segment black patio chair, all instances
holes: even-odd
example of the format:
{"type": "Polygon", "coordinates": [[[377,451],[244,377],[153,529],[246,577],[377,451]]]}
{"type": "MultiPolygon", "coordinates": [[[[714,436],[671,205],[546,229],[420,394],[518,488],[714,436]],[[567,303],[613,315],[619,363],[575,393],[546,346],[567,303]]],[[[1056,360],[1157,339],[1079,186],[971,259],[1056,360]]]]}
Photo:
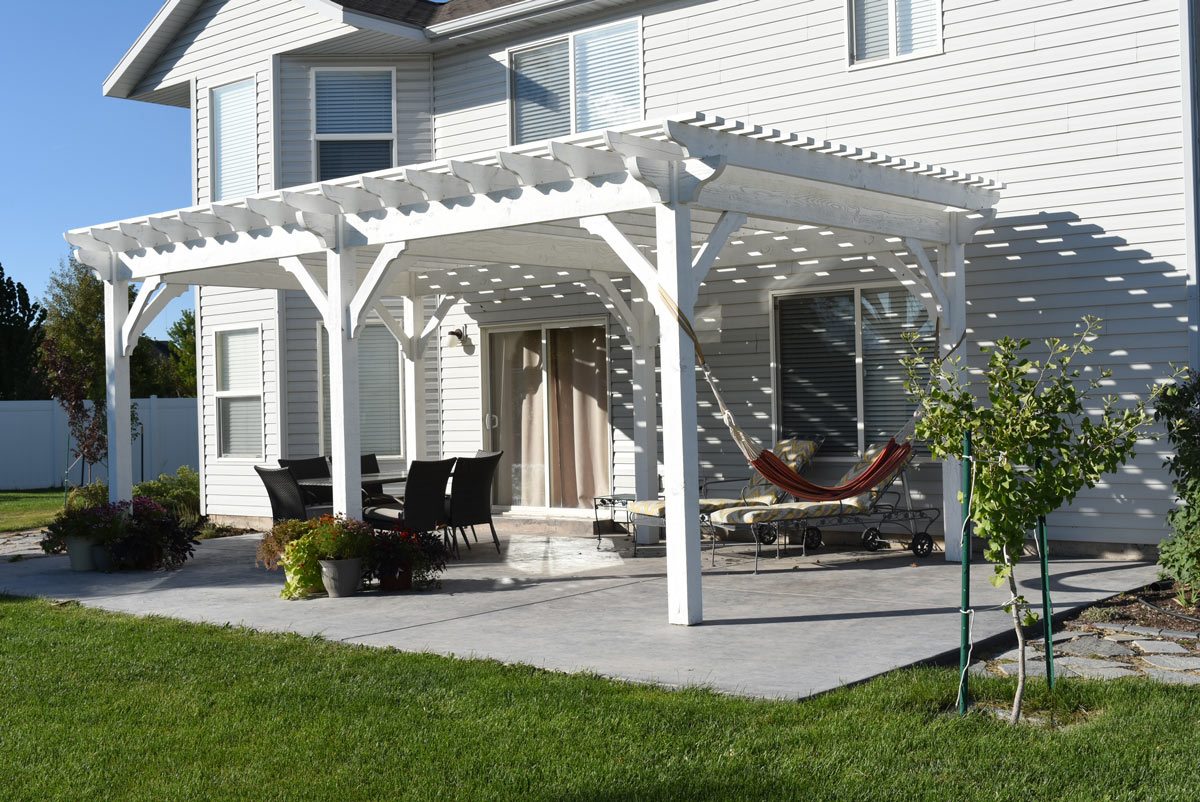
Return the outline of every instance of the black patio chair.
{"type": "MultiPolygon", "coordinates": [[[[329,478],[331,475],[329,463],[324,457],[312,457],[308,458],[278,459],[279,466],[290,469],[294,478],[298,480],[314,478],[329,478]]],[[[333,492],[331,487],[302,487],[301,488],[307,505],[327,505],[332,504],[333,492]]]]}
{"type": "Polygon", "coordinates": [[[488,524],[497,553],[501,551],[492,516],[492,491],[495,472],[503,452],[494,452],[474,458],[459,458],[455,466],[450,496],[446,507],[449,528],[459,533],[470,548],[465,529],[469,527],[477,543],[478,536],[474,526],[488,524]]]}
{"type": "MultiPolygon", "coordinates": [[[[400,503],[400,499],[384,492],[383,483],[364,483],[362,487],[363,493],[363,505],[368,506],[375,506],[400,503]]],[[[360,470],[362,474],[380,473],[380,466],[376,454],[370,453],[361,456],[360,465],[360,470]]]]}
{"type": "Polygon", "coordinates": [[[272,510],[273,522],[288,520],[305,520],[332,513],[332,505],[305,505],[302,490],[290,469],[286,467],[276,468],[266,468],[259,466],[254,466],[267,491],[272,510]]]}
{"type": "Polygon", "coordinates": [[[399,527],[418,533],[442,530],[445,539],[446,515],[444,500],[447,484],[456,461],[453,457],[445,460],[415,460],[410,464],[403,502],[369,507],[364,509],[364,519],[377,526],[399,527]]]}

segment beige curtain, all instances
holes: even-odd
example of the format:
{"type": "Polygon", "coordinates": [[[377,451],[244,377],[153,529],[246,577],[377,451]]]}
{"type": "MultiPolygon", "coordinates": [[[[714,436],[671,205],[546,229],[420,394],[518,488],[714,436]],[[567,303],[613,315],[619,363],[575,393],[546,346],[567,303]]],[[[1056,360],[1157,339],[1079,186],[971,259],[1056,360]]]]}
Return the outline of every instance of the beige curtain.
{"type": "Polygon", "coordinates": [[[502,506],[545,506],[544,393],[540,330],[490,334],[489,352],[491,391],[491,409],[496,425],[492,432],[492,448],[505,452],[498,465],[495,482],[497,495],[496,503],[502,506]]]}
{"type": "Polygon", "coordinates": [[[548,330],[548,349],[550,385],[550,407],[549,420],[551,451],[550,506],[571,508],[590,507],[596,495],[606,495],[610,489],[609,469],[610,457],[605,330],[602,326],[548,330]]]}

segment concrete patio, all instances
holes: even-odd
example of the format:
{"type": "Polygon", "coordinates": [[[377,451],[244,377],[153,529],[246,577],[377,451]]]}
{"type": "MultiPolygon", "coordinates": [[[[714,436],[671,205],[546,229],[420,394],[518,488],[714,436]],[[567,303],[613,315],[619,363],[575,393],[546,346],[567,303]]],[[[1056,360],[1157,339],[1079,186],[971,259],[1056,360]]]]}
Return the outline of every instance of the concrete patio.
{"type": "MultiPolygon", "coordinates": [[[[906,553],[830,552],[765,560],[759,575],[750,574],[752,563],[736,548],[723,549],[714,568],[704,559],[705,623],[690,629],[669,625],[662,614],[667,597],[664,557],[627,557],[623,541],[607,541],[599,552],[591,539],[512,534],[503,537],[504,555],[482,542],[448,568],[441,590],[395,595],[364,594],[350,599],[289,602],[278,597],[282,576],[253,567],[257,535],[204,542],[186,568],[175,573],[71,574],[62,555],[0,563],[0,593],[68,599],[107,610],[310,635],[357,644],[498,660],[569,672],[587,671],[620,679],[672,686],[704,685],[727,693],[777,698],[799,698],[942,655],[958,646],[959,566],[937,555],[919,562],[906,553]]],[[[1056,615],[1156,579],[1154,564],[1092,560],[1055,563],[1052,585],[1056,615]]],[[[975,642],[1004,634],[1010,626],[1007,615],[996,608],[1007,595],[988,584],[989,566],[976,566],[973,585],[975,642]]],[[[1035,604],[1040,600],[1035,563],[1020,569],[1024,594],[1035,604]]]]}

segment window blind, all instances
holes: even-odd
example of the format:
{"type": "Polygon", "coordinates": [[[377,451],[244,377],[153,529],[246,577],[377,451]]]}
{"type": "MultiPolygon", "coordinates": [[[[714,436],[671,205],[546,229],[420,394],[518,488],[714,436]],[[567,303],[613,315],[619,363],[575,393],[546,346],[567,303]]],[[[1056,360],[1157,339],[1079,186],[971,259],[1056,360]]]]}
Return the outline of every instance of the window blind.
{"type": "Polygon", "coordinates": [[[223,457],[247,457],[258,458],[262,456],[263,416],[261,394],[262,359],[259,332],[254,330],[216,332],[215,339],[217,358],[217,398],[219,454],[223,457]]]}
{"type": "Polygon", "coordinates": [[[852,8],[853,18],[853,61],[862,61],[878,58],[885,58],[890,55],[889,34],[889,7],[891,0],[853,0],[852,8]]]}
{"type": "Polygon", "coordinates": [[[333,70],[317,70],[314,77],[317,134],[393,134],[393,103],[392,72],[383,70],[355,71],[333,70]]]}
{"type": "MultiPolygon", "coordinates": [[[[386,327],[368,324],[359,335],[359,397],[361,450],[365,452],[398,457],[402,452],[403,413],[400,395],[400,370],[398,344],[386,327]]],[[[331,452],[331,429],[328,336],[321,328],[322,367],[321,374],[322,397],[323,447],[325,455],[331,452]]]]}
{"type": "Polygon", "coordinates": [[[896,0],[896,55],[905,55],[923,50],[937,47],[940,36],[940,27],[939,0],[896,0]]]}
{"type": "Polygon", "coordinates": [[[385,169],[393,166],[393,142],[389,140],[320,140],[318,144],[318,180],[323,181],[385,169]]]}
{"type": "Polygon", "coordinates": [[[828,455],[855,455],[858,449],[857,418],[857,383],[854,292],[840,292],[797,296],[779,300],[778,323],[780,378],[780,411],[783,436],[822,434],[826,437],[821,453],[828,455]]]}
{"type": "Polygon", "coordinates": [[[218,398],[220,454],[223,457],[246,457],[259,458],[262,454],[262,406],[260,397],[218,398]]]}
{"type": "Polygon", "coordinates": [[[517,144],[571,134],[571,85],[569,44],[566,39],[513,54],[512,60],[514,105],[514,136],[517,144]]]}
{"type": "Polygon", "coordinates": [[[638,120],[642,117],[641,100],[640,43],[638,22],[634,20],[629,22],[602,28],[577,35],[574,39],[576,114],[575,130],[581,132],[638,120]]]}
{"type": "Polygon", "coordinates": [[[262,368],[259,344],[259,334],[257,330],[217,332],[218,370],[217,391],[222,392],[245,392],[258,393],[262,368]]]}
{"type": "Polygon", "coordinates": [[[865,289],[861,291],[862,318],[863,382],[865,437],[867,445],[883,442],[902,428],[910,419],[916,408],[904,390],[905,372],[899,360],[912,354],[910,348],[903,338],[907,332],[918,332],[924,341],[932,341],[933,326],[923,305],[903,288],[865,289]]]}
{"type": "Polygon", "coordinates": [[[243,197],[258,191],[257,158],[257,133],[255,81],[252,79],[213,89],[212,94],[212,200],[243,197]]]}

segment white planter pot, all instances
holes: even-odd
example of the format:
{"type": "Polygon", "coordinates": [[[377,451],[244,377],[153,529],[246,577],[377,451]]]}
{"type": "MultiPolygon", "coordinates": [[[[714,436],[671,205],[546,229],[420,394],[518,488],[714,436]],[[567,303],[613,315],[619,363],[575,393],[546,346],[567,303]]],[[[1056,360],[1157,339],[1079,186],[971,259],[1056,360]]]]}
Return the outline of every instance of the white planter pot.
{"type": "Polygon", "coordinates": [[[92,542],[89,538],[73,536],[64,538],[71,571],[79,572],[95,571],[95,566],[92,554],[92,542]]]}
{"type": "Polygon", "coordinates": [[[337,598],[349,596],[356,594],[361,586],[362,576],[362,560],[358,558],[341,560],[319,560],[323,584],[330,598],[337,598]]]}

